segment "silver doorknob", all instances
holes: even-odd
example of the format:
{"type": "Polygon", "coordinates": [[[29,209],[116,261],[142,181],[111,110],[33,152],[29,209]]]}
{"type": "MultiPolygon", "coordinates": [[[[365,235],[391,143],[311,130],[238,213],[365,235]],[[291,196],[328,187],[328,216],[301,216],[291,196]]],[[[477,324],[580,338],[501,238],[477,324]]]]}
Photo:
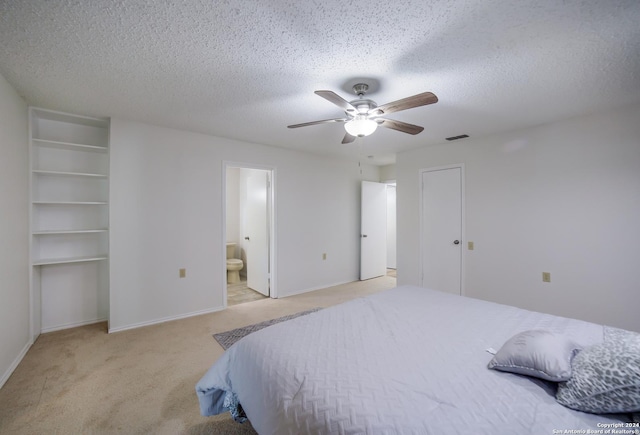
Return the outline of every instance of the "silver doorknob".
{"type": "Polygon", "coordinates": [[[249,241],[250,239],[248,236],[243,238],[246,240],[249,241]]]}
{"type": "Polygon", "coordinates": [[[366,234],[362,234],[361,237],[365,238],[368,236],[366,234]]]}
{"type": "Polygon", "coordinates": [[[459,240],[455,240],[453,243],[456,245],[460,244],[460,241],[459,240]]]}

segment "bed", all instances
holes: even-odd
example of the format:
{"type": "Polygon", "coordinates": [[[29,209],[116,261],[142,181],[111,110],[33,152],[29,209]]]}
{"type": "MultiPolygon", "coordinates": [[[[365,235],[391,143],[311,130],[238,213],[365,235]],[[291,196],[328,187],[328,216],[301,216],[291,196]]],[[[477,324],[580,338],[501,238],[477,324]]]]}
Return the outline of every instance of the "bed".
{"type": "MultiPolygon", "coordinates": [[[[630,413],[637,404],[616,413],[595,414],[577,411],[557,403],[558,385],[568,385],[568,377],[555,379],[559,369],[547,360],[533,370],[552,372],[548,380],[519,370],[510,370],[513,360],[496,370],[488,368],[517,336],[533,331],[542,332],[576,345],[569,357],[561,356],[558,364],[570,364],[588,349],[604,345],[609,336],[629,338],[629,346],[637,346],[637,334],[582,321],[544,314],[413,286],[402,286],[275,325],[249,335],[231,346],[195,386],[202,415],[214,415],[231,410],[241,420],[243,410],[258,434],[496,434],[503,433],[536,434],[571,433],[564,430],[603,430],[625,424],[633,430],[630,413]]],[[[624,408],[630,403],[628,397],[622,397],[624,408]]],[[[639,365],[631,376],[640,376],[639,365]]],[[[636,400],[634,389],[629,394],[636,400]]]]}

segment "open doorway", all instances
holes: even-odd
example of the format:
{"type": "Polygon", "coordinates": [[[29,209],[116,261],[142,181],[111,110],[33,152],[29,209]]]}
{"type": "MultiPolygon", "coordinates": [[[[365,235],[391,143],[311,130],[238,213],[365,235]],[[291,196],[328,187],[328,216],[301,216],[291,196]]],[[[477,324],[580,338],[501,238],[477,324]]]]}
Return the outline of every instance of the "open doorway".
{"type": "Polygon", "coordinates": [[[396,190],[395,181],[381,182],[362,181],[361,202],[361,235],[360,280],[365,280],[385,275],[396,278],[396,190]]]}
{"type": "Polygon", "coordinates": [[[254,301],[275,296],[274,275],[274,238],[273,233],[274,201],[273,186],[274,170],[238,164],[226,163],[225,168],[225,265],[225,306],[254,301]]]}
{"type": "Polygon", "coordinates": [[[387,266],[387,276],[397,277],[396,270],[396,239],[397,241],[396,232],[396,182],[394,181],[386,181],[387,189],[387,266]]]}

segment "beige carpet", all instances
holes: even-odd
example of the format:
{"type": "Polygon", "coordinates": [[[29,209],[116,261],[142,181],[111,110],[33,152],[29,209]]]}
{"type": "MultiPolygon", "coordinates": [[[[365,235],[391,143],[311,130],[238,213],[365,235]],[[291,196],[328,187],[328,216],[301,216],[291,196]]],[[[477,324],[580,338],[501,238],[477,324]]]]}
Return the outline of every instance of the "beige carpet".
{"type": "Polygon", "coordinates": [[[386,276],[366,281],[347,284],[278,300],[268,299],[236,305],[219,312],[113,334],[106,334],[106,324],[98,324],[41,335],[0,392],[0,434],[256,434],[250,425],[234,423],[226,414],[214,417],[201,417],[194,388],[196,383],[214,361],[222,355],[223,350],[213,338],[213,334],[317,307],[325,307],[394,287],[396,279],[386,276]]]}

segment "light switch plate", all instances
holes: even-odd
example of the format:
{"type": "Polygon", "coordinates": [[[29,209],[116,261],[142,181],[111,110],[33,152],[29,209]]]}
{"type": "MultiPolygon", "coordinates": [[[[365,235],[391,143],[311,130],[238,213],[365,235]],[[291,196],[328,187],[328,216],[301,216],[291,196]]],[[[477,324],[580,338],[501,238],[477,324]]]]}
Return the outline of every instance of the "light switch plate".
{"type": "Polygon", "coordinates": [[[179,268],[179,277],[181,278],[185,278],[186,276],[186,270],[185,268],[181,268],[180,270],[179,268]]]}
{"type": "Polygon", "coordinates": [[[468,241],[468,250],[474,250],[474,242],[472,241],[468,241]]]}
{"type": "Polygon", "coordinates": [[[542,278],[543,282],[547,282],[548,284],[550,281],[550,273],[548,272],[543,272],[542,274],[542,278]]]}

